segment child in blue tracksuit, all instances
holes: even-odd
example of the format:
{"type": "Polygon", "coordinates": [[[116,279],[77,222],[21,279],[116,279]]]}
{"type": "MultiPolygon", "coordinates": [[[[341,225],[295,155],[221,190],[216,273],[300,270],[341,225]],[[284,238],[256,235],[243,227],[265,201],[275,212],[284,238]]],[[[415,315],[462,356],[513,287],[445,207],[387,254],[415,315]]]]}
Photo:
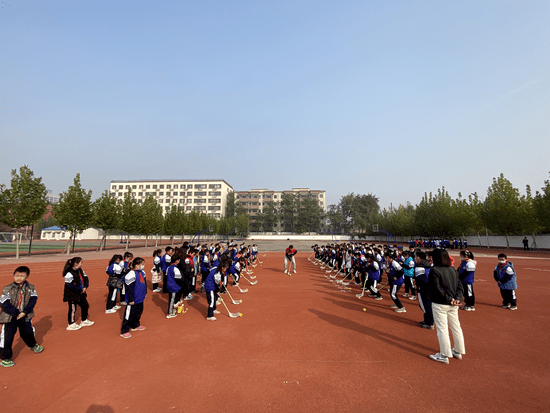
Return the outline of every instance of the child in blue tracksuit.
{"type": "Polygon", "coordinates": [[[377,285],[380,279],[380,267],[373,254],[367,254],[367,266],[366,268],[368,276],[367,277],[367,282],[366,286],[370,292],[369,297],[373,298],[376,300],[382,300],[383,298],[378,290],[377,285]]]}
{"type": "Polygon", "coordinates": [[[168,310],[166,318],[175,318],[177,315],[176,306],[177,308],[177,298],[182,288],[183,280],[183,276],[180,271],[178,267],[181,258],[175,254],[171,259],[171,265],[167,268],[166,273],[166,280],[167,290],[169,295],[168,306],[168,310]]]}
{"type": "Polygon", "coordinates": [[[220,313],[216,308],[216,293],[219,291],[220,287],[223,287],[222,278],[225,272],[229,266],[229,262],[224,260],[217,267],[212,269],[206,278],[204,287],[205,289],[208,305],[207,321],[216,321],[215,315],[220,313]]]}
{"type": "Polygon", "coordinates": [[[403,297],[407,297],[411,300],[416,300],[416,290],[414,282],[414,271],[415,261],[411,255],[410,251],[404,251],[402,255],[404,260],[403,264],[405,291],[403,297]]]}
{"type": "Polygon", "coordinates": [[[400,301],[397,294],[404,282],[403,278],[404,276],[403,270],[402,266],[398,263],[396,253],[391,251],[386,253],[388,281],[391,286],[390,294],[393,301],[394,301],[394,305],[389,307],[396,309],[393,311],[400,313],[406,312],[406,310],[400,301]]]}
{"type": "Polygon", "coordinates": [[[426,253],[422,251],[417,251],[415,259],[416,263],[415,268],[415,280],[417,288],[417,295],[420,307],[424,314],[423,321],[419,322],[419,327],[434,330],[434,322],[432,308],[432,303],[429,298],[428,293],[428,281],[429,273],[431,270],[432,265],[427,259],[428,257],[426,253]]]}
{"type": "Polygon", "coordinates": [[[132,337],[129,331],[140,331],[145,330],[145,327],[140,325],[140,319],[143,312],[143,305],[147,292],[146,276],[144,270],[144,260],[138,256],[132,263],[132,270],[124,276],[124,282],[126,295],[125,296],[127,305],[125,310],[121,328],[121,337],[126,338],[132,337]]]}
{"type": "Polygon", "coordinates": [[[474,261],[474,255],[468,250],[460,250],[461,263],[457,271],[464,290],[464,297],[465,305],[459,308],[466,311],[475,311],[475,297],[473,287],[476,265],[476,261],[474,261]]]}
{"type": "Polygon", "coordinates": [[[37,300],[37,295],[34,285],[28,283],[27,279],[30,273],[30,269],[24,265],[16,268],[13,274],[14,282],[3,288],[2,294],[0,296],[0,305],[2,310],[0,314],[0,322],[1,328],[0,339],[0,357],[2,361],[0,364],[4,367],[10,367],[15,364],[12,360],[13,355],[12,346],[15,335],[18,329],[22,340],[34,353],[39,353],[43,351],[43,347],[37,343],[34,334],[34,328],[31,321],[34,315],[34,310],[37,300]]]}
{"type": "Polygon", "coordinates": [[[168,293],[167,282],[167,271],[171,264],[171,257],[172,257],[174,253],[174,249],[170,246],[169,246],[165,248],[165,253],[161,258],[161,268],[163,272],[163,293],[168,293]]]}
{"type": "Polygon", "coordinates": [[[498,255],[499,262],[495,268],[494,273],[494,279],[497,281],[503,301],[502,307],[512,310],[517,310],[517,302],[515,290],[517,289],[517,277],[512,263],[507,260],[507,256],[503,253],[498,255]]]}
{"type": "Polygon", "coordinates": [[[116,305],[117,293],[118,290],[117,285],[122,277],[122,267],[120,264],[123,258],[120,254],[115,254],[111,259],[106,270],[107,275],[109,276],[107,284],[108,288],[108,292],[105,313],[109,314],[114,313],[122,307],[116,305]]]}

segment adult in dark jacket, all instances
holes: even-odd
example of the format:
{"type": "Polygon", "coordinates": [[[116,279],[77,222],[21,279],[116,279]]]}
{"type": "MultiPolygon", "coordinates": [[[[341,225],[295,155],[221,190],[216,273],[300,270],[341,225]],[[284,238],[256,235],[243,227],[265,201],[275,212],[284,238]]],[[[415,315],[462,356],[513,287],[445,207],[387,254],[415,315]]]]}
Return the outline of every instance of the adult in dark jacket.
{"type": "Polygon", "coordinates": [[[452,266],[448,252],[441,249],[435,249],[432,254],[433,260],[433,265],[428,277],[428,297],[432,304],[432,310],[440,348],[440,352],[430,356],[431,359],[445,364],[449,363],[448,359],[453,357],[461,360],[465,351],[463,335],[458,317],[458,308],[463,297],[463,286],[459,279],[457,272],[452,266]],[[454,348],[451,348],[449,333],[449,328],[453,334],[454,348]]]}

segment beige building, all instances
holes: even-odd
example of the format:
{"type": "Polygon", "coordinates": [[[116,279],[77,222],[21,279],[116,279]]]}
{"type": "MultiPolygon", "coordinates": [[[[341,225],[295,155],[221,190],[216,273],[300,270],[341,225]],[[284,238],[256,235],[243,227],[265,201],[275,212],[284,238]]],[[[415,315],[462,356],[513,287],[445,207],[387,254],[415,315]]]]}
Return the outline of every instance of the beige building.
{"type": "Polygon", "coordinates": [[[152,195],[163,208],[163,212],[170,210],[173,205],[178,205],[183,208],[187,212],[194,210],[203,212],[216,218],[224,217],[228,193],[233,192],[233,188],[228,183],[223,180],[147,180],[131,181],[113,180],[110,184],[110,193],[119,199],[123,199],[126,192],[131,188],[132,194],[139,204],[149,195],[152,195]]]}

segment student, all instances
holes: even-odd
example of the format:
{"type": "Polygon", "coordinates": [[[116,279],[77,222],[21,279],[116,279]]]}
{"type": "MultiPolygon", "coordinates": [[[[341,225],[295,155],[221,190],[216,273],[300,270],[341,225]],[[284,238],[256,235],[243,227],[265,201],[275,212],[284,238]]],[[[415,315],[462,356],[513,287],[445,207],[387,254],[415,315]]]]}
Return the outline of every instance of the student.
{"type": "Polygon", "coordinates": [[[429,273],[428,284],[428,294],[429,298],[432,303],[432,308],[440,349],[438,353],[428,356],[433,360],[445,364],[449,363],[449,358],[456,358],[460,361],[465,353],[464,339],[458,316],[458,307],[462,300],[463,292],[462,285],[458,277],[456,270],[452,267],[449,255],[446,250],[439,249],[435,249],[432,254],[433,260],[433,267],[429,273]],[[454,348],[451,348],[449,333],[449,328],[453,334],[454,348]]]}
{"type": "Polygon", "coordinates": [[[377,300],[382,300],[383,298],[380,292],[377,288],[377,284],[380,279],[380,267],[373,254],[369,253],[367,256],[367,271],[366,286],[370,292],[368,296],[377,300]]]}
{"type": "MultiPolygon", "coordinates": [[[[133,254],[128,251],[124,253],[123,260],[119,265],[120,265],[122,269],[121,276],[122,278],[131,271],[132,266],[133,254]]],[[[118,287],[118,292],[120,296],[120,301],[119,301],[121,305],[127,305],[125,298],[125,286],[123,282],[119,288],[118,287]]]]}
{"type": "Polygon", "coordinates": [[[422,251],[417,251],[415,259],[416,263],[415,268],[415,280],[417,288],[417,294],[419,305],[424,314],[423,321],[419,322],[419,327],[434,330],[434,323],[432,309],[432,304],[428,296],[428,283],[429,273],[431,269],[431,264],[428,260],[427,254],[422,251]]]}
{"type": "Polygon", "coordinates": [[[144,270],[144,260],[138,256],[132,263],[132,270],[127,274],[124,277],[127,304],[122,322],[120,337],[127,338],[131,337],[130,331],[141,331],[145,330],[145,327],[140,325],[140,319],[143,312],[143,303],[147,293],[146,276],[144,270]]]}
{"type": "Polygon", "coordinates": [[[391,287],[390,292],[391,297],[395,304],[390,306],[390,308],[393,308],[395,312],[400,313],[405,313],[406,309],[405,308],[400,301],[397,294],[404,282],[403,278],[404,274],[402,266],[398,262],[396,252],[390,251],[385,254],[387,261],[387,271],[388,281],[391,287]]]}
{"type": "Polygon", "coordinates": [[[28,283],[27,279],[30,274],[30,269],[24,265],[16,268],[13,274],[14,282],[3,288],[2,294],[0,297],[0,305],[2,310],[0,314],[1,333],[0,334],[0,357],[2,360],[0,363],[3,367],[10,367],[15,364],[12,360],[13,355],[12,346],[15,334],[19,330],[20,337],[29,348],[36,353],[43,352],[43,347],[37,343],[34,334],[34,328],[31,321],[34,316],[34,310],[37,300],[37,295],[34,285],[28,283]]]}
{"type": "MultiPolygon", "coordinates": [[[[293,245],[289,245],[289,247],[285,250],[284,265],[284,273],[287,273],[287,263],[291,262],[289,263],[292,265],[288,265],[288,274],[290,274],[290,268],[293,267],[293,272],[296,273],[296,265],[295,256],[297,252],[297,250],[293,248],[293,245]]],[[[335,256],[335,252],[334,250],[334,254],[335,256]]]]}
{"type": "Polygon", "coordinates": [[[234,286],[238,286],[238,285],[240,278],[241,271],[244,266],[246,261],[244,257],[241,257],[230,266],[228,271],[231,276],[232,274],[233,281],[232,285],[234,286]]]}
{"type": "Polygon", "coordinates": [[[416,290],[414,282],[414,267],[415,262],[410,251],[403,251],[403,257],[404,261],[403,264],[404,276],[405,292],[402,297],[407,297],[411,300],[416,300],[416,290]],[[410,290],[410,295],[408,294],[410,290]]]}
{"type": "Polygon", "coordinates": [[[220,289],[223,285],[222,281],[222,277],[229,266],[229,262],[227,260],[223,260],[217,267],[212,269],[208,275],[205,281],[205,288],[208,306],[207,319],[209,321],[217,321],[215,315],[220,313],[216,308],[216,294],[220,289]]]}
{"type": "Polygon", "coordinates": [[[115,312],[122,307],[116,304],[117,294],[118,289],[122,284],[122,267],[119,265],[123,258],[121,255],[115,253],[109,262],[106,272],[109,277],[107,283],[108,291],[105,314],[117,313],[115,312]]]}
{"type": "MultiPolygon", "coordinates": [[[[154,262],[153,260],[154,268],[155,272],[158,274],[157,277],[162,277],[161,261],[162,249],[158,249],[153,252],[154,262]]],[[[159,284],[158,282],[154,282],[156,280],[151,280],[153,281],[152,287],[153,285],[153,292],[157,293],[163,291],[159,288],[159,284]]]]}
{"type": "Polygon", "coordinates": [[[163,272],[163,293],[168,293],[167,284],[167,271],[168,269],[171,265],[171,258],[174,254],[174,250],[171,246],[167,246],[165,249],[165,253],[161,258],[161,268],[163,272]]]}
{"type": "Polygon", "coordinates": [[[67,331],[78,330],[82,327],[94,325],[94,322],[87,319],[89,306],[86,292],[89,285],[88,277],[82,269],[83,261],[81,257],[75,257],[66,261],[63,271],[64,281],[64,288],[63,301],[68,303],[68,324],[67,331]],[[76,305],[81,307],[81,323],[77,324],[75,321],[76,305]]]}
{"type": "Polygon", "coordinates": [[[517,289],[517,277],[512,263],[508,261],[506,254],[498,254],[498,263],[494,270],[494,279],[497,281],[503,301],[502,307],[511,310],[517,310],[517,302],[515,289],[517,289]]]}
{"type": "Polygon", "coordinates": [[[459,275],[459,278],[462,284],[464,292],[464,299],[465,305],[459,308],[462,310],[469,311],[475,311],[475,297],[473,287],[476,265],[476,261],[474,261],[474,255],[468,250],[460,250],[461,263],[457,270],[459,275]]]}
{"type": "Polygon", "coordinates": [[[177,266],[180,261],[180,256],[174,255],[171,259],[171,264],[168,268],[166,272],[166,278],[167,290],[169,294],[168,306],[168,310],[166,318],[174,318],[178,315],[176,309],[178,305],[177,302],[177,298],[181,290],[183,281],[181,272],[177,266]]]}

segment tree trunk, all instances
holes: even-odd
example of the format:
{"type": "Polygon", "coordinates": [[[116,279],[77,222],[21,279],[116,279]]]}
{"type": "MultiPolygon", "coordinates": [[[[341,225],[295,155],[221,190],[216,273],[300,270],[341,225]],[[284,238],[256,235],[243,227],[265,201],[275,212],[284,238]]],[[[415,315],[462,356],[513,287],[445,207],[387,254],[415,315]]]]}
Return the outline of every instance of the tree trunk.
{"type": "Polygon", "coordinates": [[[170,245],[173,245],[174,236],[172,233],[170,240],[170,245]]]}
{"type": "Polygon", "coordinates": [[[34,227],[34,223],[31,227],[31,233],[29,243],[28,257],[29,256],[31,255],[32,242],[34,227]]]}
{"type": "Polygon", "coordinates": [[[531,248],[532,249],[538,249],[536,242],[536,237],[534,233],[532,234],[533,242],[531,248]]]}
{"type": "Polygon", "coordinates": [[[148,235],[147,233],[145,240],[145,248],[147,248],[148,244],[148,235]]]}
{"type": "Polygon", "coordinates": [[[76,230],[73,234],[72,250],[74,253],[75,248],[76,232],[76,230]]]}
{"type": "Polygon", "coordinates": [[[19,259],[19,235],[17,231],[15,232],[16,238],[16,259],[19,259]]]}
{"type": "Polygon", "coordinates": [[[104,235],[100,241],[98,248],[98,251],[102,251],[102,243],[103,245],[103,250],[105,247],[105,243],[107,234],[105,232],[104,235]]]}
{"type": "Polygon", "coordinates": [[[478,237],[479,247],[483,246],[481,244],[481,240],[479,232],[476,232],[478,237]]]}
{"type": "Polygon", "coordinates": [[[158,234],[156,234],[155,241],[155,247],[159,246],[158,245],[158,234]]]}
{"type": "Polygon", "coordinates": [[[127,234],[126,249],[127,251],[129,247],[129,234],[127,234]]]}
{"type": "Polygon", "coordinates": [[[509,241],[509,237],[507,233],[506,236],[507,249],[510,249],[509,241]]]}

